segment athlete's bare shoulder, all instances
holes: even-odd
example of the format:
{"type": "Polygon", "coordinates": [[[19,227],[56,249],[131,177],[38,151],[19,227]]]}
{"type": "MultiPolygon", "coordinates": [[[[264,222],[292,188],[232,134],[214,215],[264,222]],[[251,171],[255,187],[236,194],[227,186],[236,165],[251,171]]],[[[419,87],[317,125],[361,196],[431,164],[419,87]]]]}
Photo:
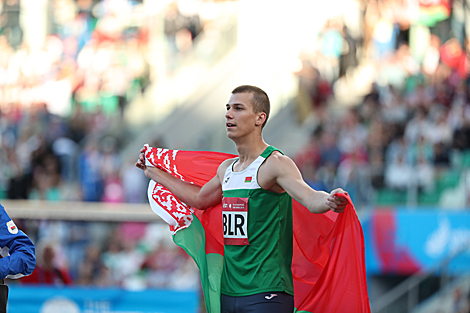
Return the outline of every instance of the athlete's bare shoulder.
{"type": "Polygon", "coordinates": [[[222,162],[219,166],[218,170],[223,170],[225,173],[225,170],[238,158],[229,158],[231,159],[227,159],[222,162]]]}
{"type": "Polygon", "coordinates": [[[291,158],[275,150],[266,160],[259,170],[258,181],[261,187],[268,190],[279,193],[284,191],[282,187],[277,183],[278,178],[283,176],[291,172],[295,172],[296,166],[291,158]]]}
{"type": "Polygon", "coordinates": [[[267,169],[273,173],[273,174],[277,174],[284,170],[288,170],[292,168],[295,164],[291,158],[283,154],[278,151],[274,151],[266,160],[264,165],[266,169],[267,169]]]}
{"type": "Polygon", "coordinates": [[[230,165],[237,159],[235,158],[231,158],[222,162],[219,166],[217,171],[217,175],[219,178],[219,180],[223,180],[225,173],[225,172],[230,165]]]}

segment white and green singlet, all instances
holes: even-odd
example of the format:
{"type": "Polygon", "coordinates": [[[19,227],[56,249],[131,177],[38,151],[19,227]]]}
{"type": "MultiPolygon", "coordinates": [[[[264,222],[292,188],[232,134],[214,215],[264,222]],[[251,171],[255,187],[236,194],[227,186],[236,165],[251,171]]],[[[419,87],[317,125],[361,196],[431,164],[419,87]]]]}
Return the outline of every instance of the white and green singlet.
{"type": "Polygon", "coordinates": [[[244,170],[240,172],[234,172],[233,168],[238,159],[233,162],[226,170],[222,186],[223,192],[223,222],[225,249],[224,254],[224,265],[222,277],[222,293],[231,296],[245,296],[265,292],[279,291],[293,295],[293,281],[291,268],[293,248],[293,232],[292,199],[286,192],[276,193],[263,189],[258,183],[258,171],[263,162],[275,151],[281,151],[269,145],[263,153],[244,170]]]}

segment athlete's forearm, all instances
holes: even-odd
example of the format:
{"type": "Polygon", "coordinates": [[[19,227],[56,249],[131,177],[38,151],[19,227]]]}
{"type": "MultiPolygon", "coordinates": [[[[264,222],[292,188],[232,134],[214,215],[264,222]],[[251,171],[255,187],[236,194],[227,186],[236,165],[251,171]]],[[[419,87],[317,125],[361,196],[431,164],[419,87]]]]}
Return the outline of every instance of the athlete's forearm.
{"type": "Polygon", "coordinates": [[[309,195],[307,199],[306,204],[304,204],[310,212],[318,214],[321,214],[326,212],[330,210],[330,208],[327,204],[327,199],[328,201],[329,194],[323,191],[319,191],[313,190],[309,195]]]}
{"type": "Polygon", "coordinates": [[[205,209],[204,204],[199,201],[198,195],[201,189],[200,186],[183,181],[160,169],[153,167],[146,167],[145,172],[146,176],[151,179],[167,188],[181,201],[192,207],[200,209],[205,209]]]}

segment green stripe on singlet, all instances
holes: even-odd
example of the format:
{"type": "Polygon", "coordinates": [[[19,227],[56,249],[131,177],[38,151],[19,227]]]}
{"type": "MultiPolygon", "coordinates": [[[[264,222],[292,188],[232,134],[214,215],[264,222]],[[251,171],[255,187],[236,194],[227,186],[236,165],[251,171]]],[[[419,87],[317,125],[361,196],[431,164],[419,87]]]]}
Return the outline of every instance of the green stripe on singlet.
{"type": "MultiPolygon", "coordinates": [[[[222,277],[222,293],[231,296],[245,296],[263,292],[271,292],[282,291],[293,295],[293,282],[291,269],[293,245],[292,198],[286,193],[276,193],[260,188],[246,189],[223,190],[224,197],[231,197],[248,198],[248,225],[247,225],[249,245],[225,245],[224,270],[222,277]]],[[[265,158],[278,149],[270,146],[260,155],[265,158]]]]}

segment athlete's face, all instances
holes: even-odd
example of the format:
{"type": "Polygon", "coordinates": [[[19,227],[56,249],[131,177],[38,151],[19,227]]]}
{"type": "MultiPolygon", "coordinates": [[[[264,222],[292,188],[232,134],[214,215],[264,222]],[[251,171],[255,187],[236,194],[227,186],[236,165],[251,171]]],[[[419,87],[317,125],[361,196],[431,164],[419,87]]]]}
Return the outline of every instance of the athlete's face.
{"type": "Polygon", "coordinates": [[[227,134],[229,138],[233,139],[242,137],[254,131],[256,128],[261,126],[265,119],[265,113],[255,113],[251,101],[253,94],[251,93],[239,93],[235,94],[232,94],[226,106],[227,111],[225,115],[227,134]]]}

